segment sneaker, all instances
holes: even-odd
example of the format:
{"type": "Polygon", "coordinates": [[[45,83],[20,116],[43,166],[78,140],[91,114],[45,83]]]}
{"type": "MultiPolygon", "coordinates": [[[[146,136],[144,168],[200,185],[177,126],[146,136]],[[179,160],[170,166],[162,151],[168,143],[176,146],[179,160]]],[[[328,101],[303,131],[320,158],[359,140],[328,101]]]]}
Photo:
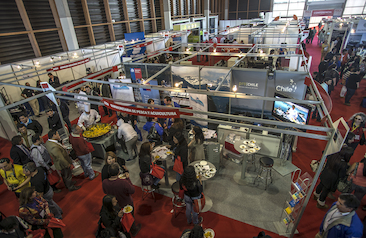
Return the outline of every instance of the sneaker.
{"type": "Polygon", "coordinates": [[[203,217],[199,217],[198,220],[198,225],[202,223],[203,221],[203,217]]]}
{"type": "Polygon", "coordinates": [[[331,192],[329,193],[328,193],[327,197],[331,199],[336,199],[336,198],[331,192]]]}
{"type": "Polygon", "coordinates": [[[81,188],[81,186],[74,186],[68,190],[71,192],[72,191],[75,191],[81,188]]]}
{"type": "Polygon", "coordinates": [[[92,180],[97,177],[97,176],[101,173],[97,172],[93,175],[95,176],[91,179],[89,180],[92,180]]]}
{"type": "Polygon", "coordinates": [[[131,235],[134,236],[136,236],[141,229],[141,224],[139,224],[135,227],[134,231],[131,231],[131,235]]]}
{"type": "Polygon", "coordinates": [[[318,196],[314,195],[313,194],[313,199],[317,201],[318,200],[318,196]]]}
{"type": "Polygon", "coordinates": [[[349,103],[344,103],[344,105],[351,106],[351,104],[349,103]]]}
{"type": "Polygon", "coordinates": [[[323,206],[318,203],[317,204],[317,208],[323,209],[327,209],[328,207],[329,206],[325,204],[324,206],[323,206]]]}

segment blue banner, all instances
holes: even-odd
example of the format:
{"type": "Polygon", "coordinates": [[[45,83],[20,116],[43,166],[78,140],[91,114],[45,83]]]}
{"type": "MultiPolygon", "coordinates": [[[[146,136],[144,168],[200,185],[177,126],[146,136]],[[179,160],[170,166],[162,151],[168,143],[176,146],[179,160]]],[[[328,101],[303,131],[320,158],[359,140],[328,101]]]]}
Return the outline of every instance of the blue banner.
{"type": "MultiPolygon", "coordinates": [[[[142,102],[144,103],[148,103],[148,101],[150,98],[153,99],[155,104],[157,105],[161,105],[160,102],[160,97],[159,90],[150,89],[146,89],[140,88],[141,98],[142,96],[142,102]]],[[[147,84],[154,85],[158,85],[157,80],[152,80],[147,83],[147,84]]],[[[132,77],[132,72],[131,75],[132,77]]]]}
{"type": "Polygon", "coordinates": [[[146,46],[140,47],[140,45],[145,43],[145,39],[144,32],[136,32],[132,33],[126,33],[124,34],[126,42],[127,41],[132,41],[132,40],[141,42],[134,44],[130,44],[127,46],[133,46],[132,49],[126,50],[126,53],[127,57],[136,57],[141,56],[145,53],[146,49],[146,46]]]}

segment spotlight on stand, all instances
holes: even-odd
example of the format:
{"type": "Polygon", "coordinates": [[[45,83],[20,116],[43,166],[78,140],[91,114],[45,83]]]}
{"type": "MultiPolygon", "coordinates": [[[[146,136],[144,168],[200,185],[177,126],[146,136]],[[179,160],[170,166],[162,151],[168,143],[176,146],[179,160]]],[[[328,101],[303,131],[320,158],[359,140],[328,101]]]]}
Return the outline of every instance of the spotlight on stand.
{"type": "Polygon", "coordinates": [[[232,90],[234,90],[232,91],[236,93],[237,91],[237,85],[234,85],[232,90]]]}
{"type": "Polygon", "coordinates": [[[184,82],[178,82],[180,83],[175,83],[175,87],[180,88],[182,87],[183,83],[184,82]]]}

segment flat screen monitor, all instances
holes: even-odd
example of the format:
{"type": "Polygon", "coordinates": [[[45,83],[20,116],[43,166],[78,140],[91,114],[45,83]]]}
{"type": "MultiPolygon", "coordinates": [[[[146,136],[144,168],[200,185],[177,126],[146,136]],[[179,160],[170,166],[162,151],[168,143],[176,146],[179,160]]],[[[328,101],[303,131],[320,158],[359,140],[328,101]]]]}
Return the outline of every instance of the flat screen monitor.
{"type": "MultiPolygon", "coordinates": [[[[272,115],[276,118],[282,121],[290,122],[302,125],[308,124],[311,111],[311,107],[307,105],[281,101],[274,101],[273,106],[272,115]]],[[[289,97],[276,93],[275,94],[275,98],[287,98],[289,97]]]]}

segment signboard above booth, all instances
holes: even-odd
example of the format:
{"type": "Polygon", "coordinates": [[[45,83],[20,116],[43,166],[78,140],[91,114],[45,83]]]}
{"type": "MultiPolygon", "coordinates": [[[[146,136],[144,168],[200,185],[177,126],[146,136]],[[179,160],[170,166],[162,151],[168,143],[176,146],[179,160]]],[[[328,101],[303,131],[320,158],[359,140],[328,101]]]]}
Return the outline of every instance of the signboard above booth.
{"type": "Polygon", "coordinates": [[[199,22],[195,22],[193,23],[188,23],[174,24],[173,29],[175,31],[180,31],[189,30],[197,28],[200,28],[200,24],[199,22]]]}
{"type": "Polygon", "coordinates": [[[303,16],[306,17],[315,17],[326,16],[341,17],[342,13],[342,9],[323,9],[321,10],[305,10],[303,16]]]}

